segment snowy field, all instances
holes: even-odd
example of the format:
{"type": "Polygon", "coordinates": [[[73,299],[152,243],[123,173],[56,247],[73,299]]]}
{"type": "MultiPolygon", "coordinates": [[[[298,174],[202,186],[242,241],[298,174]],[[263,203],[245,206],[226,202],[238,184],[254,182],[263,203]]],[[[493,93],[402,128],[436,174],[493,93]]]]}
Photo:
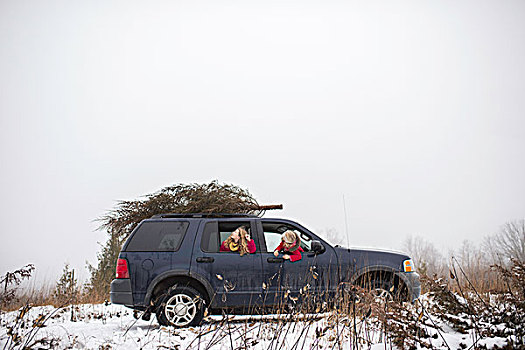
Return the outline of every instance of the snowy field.
{"type": "MultiPolygon", "coordinates": [[[[50,306],[38,307],[2,314],[0,322],[0,349],[23,349],[27,347],[35,349],[95,349],[99,350],[116,349],[261,349],[269,350],[312,349],[355,349],[355,335],[358,335],[359,349],[396,349],[372,314],[366,319],[353,320],[329,313],[317,315],[293,315],[294,320],[290,321],[290,315],[270,315],[261,317],[239,316],[211,316],[199,327],[179,329],[160,327],[153,316],[150,321],[138,320],[133,317],[133,311],[122,306],[98,304],[94,305],[87,304],[59,309],[50,306]]],[[[427,340],[433,349],[470,349],[475,342],[477,348],[503,347],[506,339],[500,338],[476,339],[472,332],[462,334],[436,319],[426,318],[422,321],[428,334],[427,340]]]]}

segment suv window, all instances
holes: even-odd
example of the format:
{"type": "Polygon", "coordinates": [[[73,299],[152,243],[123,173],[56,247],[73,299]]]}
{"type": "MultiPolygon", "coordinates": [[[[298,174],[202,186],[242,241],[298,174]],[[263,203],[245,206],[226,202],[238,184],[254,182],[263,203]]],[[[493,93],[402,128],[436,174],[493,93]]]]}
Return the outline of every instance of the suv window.
{"type": "Polygon", "coordinates": [[[218,252],[220,246],[218,232],[218,222],[208,222],[205,226],[203,232],[201,242],[201,250],[204,252],[218,252]]]}
{"type": "Polygon", "coordinates": [[[201,250],[204,252],[208,252],[212,253],[219,252],[219,248],[224,240],[226,240],[232,232],[236,230],[238,227],[243,226],[250,235],[257,245],[257,242],[253,236],[251,231],[251,227],[250,222],[238,222],[226,221],[224,222],[210,222],[206,223],[202,236],[201,243],[201,250]]]}
{"type": "Polygon", "coordinates": [[[294,231],[301,239],[301,247],[305,252],[310,251],[311,244],[312,238],[307,234],[295,227],[281,223],[264,222],[263,225],[264,236],[267,252],[273,252],[281,242],[281,236],[285,231],[290,230],[294,231]]]}
{"type": "Polygon", "coordinates": [[[186,221],[165,221],[163,222],[144,222],[140,225],[125,250],[129,252],[144,251],[178,251],[185,234],[190,223],[186,221]]]}

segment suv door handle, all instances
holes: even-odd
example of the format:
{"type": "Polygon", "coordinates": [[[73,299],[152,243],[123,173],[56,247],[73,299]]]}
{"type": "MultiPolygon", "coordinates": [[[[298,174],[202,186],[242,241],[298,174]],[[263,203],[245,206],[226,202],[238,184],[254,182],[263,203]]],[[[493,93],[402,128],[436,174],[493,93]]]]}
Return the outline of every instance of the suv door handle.
{"type": "Polygon", "coordinates": [[[196,261],[200,263],[210,263],[214,262],[214,258],[212,257],[200,257],[196,258],[196,261]]]}
{"type": "Polygon", "coordinates": [[[267,257],[267,262],[272,263],[280,263],[284,262],[284,258],[275,258],[269,257],[268,259],[267,257]]]}

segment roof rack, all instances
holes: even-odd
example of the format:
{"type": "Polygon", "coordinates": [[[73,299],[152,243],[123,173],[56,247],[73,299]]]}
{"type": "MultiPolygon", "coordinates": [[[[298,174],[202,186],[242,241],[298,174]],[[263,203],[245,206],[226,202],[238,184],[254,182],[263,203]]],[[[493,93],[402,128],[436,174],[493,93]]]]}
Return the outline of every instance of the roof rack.
{"type": "Polygon", "coordinates": [[[164,214],[158,214],[151,217],[154,218],[228,218],[241,217],[252,218],[256,218],[259,216],[248,214],[244,214],[238,213],[234,214],[230,213],[188,213],[184,214],[180,213],[166,213],[164,214]]]}

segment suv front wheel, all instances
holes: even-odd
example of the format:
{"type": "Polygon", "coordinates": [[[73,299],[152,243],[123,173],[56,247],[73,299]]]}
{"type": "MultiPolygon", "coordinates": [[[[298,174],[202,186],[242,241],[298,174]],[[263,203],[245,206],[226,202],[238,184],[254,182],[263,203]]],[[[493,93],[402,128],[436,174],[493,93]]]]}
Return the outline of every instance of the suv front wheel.
{"type": "Polygon", "coordinates": [[[197,325],[202,321],[204,313],[204,300],[199,292],[193,288],[185,286],[174,286],[169,289],[161,299],[156,313],[157,319],[160,325],[167,326],[184,327],[197,325]]]}

